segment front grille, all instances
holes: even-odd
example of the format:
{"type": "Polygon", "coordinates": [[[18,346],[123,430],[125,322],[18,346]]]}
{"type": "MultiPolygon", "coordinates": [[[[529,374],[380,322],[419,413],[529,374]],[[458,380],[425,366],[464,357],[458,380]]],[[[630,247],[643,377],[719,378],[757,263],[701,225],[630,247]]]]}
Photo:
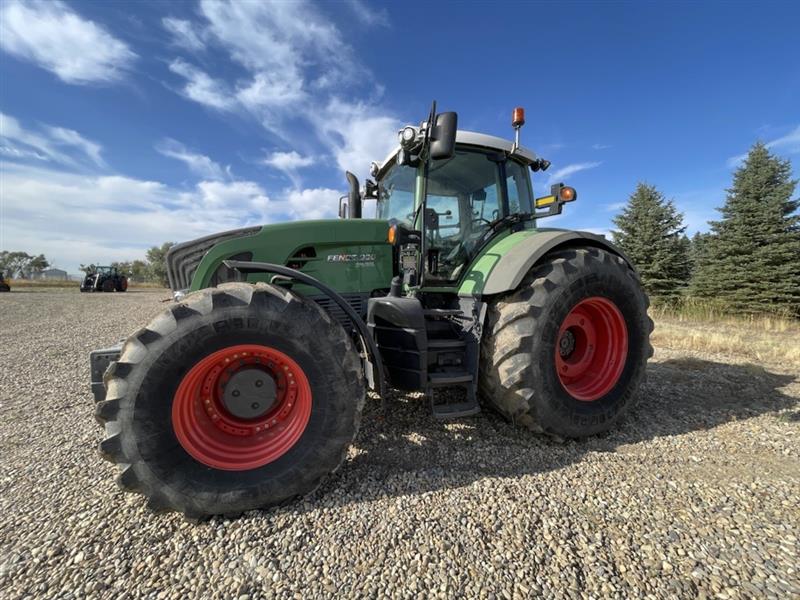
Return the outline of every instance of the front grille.
{"type": "Polygon", "coordinates": [[[213,246],[221,242],[234,238],[254,235],[261,230],[261,226],[256,226],[223,232],[176,245],[169,249],[166,258],[166,265],[169,283],[172,291],[184,290],[190,287],[195,271],[205,255],[213,246]]]}
{"type": "MultiPolygon", "coordinates": [[[[311,296],[310,298],[316,302],[337,321],[342,324],[345,330],[349,332],[354,326],[351,320],[344,311],[337,303],[327,296],[311,296]]],[[[367,309],[369,294],[365,293],[345,293],[341,295],[354,310],[362,319],[366,318],[367,309]]]]}

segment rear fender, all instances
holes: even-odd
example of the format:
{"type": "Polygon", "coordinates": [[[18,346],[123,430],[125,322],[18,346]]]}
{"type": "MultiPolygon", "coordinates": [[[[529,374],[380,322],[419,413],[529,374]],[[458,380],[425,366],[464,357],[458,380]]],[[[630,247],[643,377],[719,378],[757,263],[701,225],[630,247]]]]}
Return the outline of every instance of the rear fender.
{"type": "Polygon", "coordinates": [[[553,230],[543,231],[539,230],[514,233],[508,236],[482,253],[474,262],[464,279],[459,291],[460,295],[493,295],[515,290],[532,267],[540,261],[549,253],[559,249],[578,246],[590,246],[604,249],[623,258],[631,268],[635,270],[631,262],[620,249],[600,235],[579,231],[553,230]]]}

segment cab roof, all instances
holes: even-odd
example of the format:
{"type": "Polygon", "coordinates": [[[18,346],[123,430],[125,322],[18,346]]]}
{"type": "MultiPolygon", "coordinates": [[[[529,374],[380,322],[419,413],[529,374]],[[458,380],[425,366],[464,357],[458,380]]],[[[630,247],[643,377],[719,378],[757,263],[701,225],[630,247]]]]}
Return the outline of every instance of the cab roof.
{"type": "MultiPolygon", "coordinates": [[[[510,140],[486,134],[463,130],[458,130],[456,136],[456,144],[474,146],[509,153],[513,150],[513,144],[510,140]]],[[[389,153],[389,154],[379,166],[378,172],[382,172],[395,160],[400,149],[399,145],[389,153]]],[[[536,153],[524,147],[520,146],[517,150],[515,154],[521,157],[526,161],[533,161],[537,159],[536,153]]]]}

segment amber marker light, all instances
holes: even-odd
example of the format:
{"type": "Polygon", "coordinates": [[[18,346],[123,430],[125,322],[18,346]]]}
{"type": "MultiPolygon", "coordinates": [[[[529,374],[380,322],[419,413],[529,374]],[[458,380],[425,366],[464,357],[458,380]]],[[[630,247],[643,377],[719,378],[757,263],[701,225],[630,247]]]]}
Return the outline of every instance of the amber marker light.
{"type": "Polygon", "coordinates": [[[576,199],[576,192],[574,188],[570,187],[563,187],[559,192],[560,199],[564,202],[568,202],[572,201],[576,199]]]}
{"type": "Polygon", "coordinates": [[[395,245],[397,238],[397,229],[396,225],[391,225],[388,231],[387,238],[388,243],[395,245]]]}
{"type": "Polygon", "coordinates": [[[512,118],[512,126],[515,128],[519,128],[525,124],[525,112],[523,107],[517,107],[513,109],[512,118]]]}

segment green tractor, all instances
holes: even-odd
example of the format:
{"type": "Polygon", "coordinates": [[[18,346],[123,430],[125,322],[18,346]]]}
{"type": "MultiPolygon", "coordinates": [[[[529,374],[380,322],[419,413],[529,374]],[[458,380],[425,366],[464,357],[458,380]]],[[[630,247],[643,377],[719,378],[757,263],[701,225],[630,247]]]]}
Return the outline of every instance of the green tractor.
{"type": "Polygon", "coordinates": [[[340,219],[282,223],[231,231],[173,246],[167,257],[168,276],[177,301],[118,347],[93,352],[90,359],[97,420],[106,427],[100,453],[122,468],[118,481],[123,489],[144,494],[153,510],[182,512],[191,520],[276,505],[311,492],[341,465],[357,432],[368,388],[385,398],[387,388],[426,392],[434,418],[451,419],[476,414],[484,405],[527,429],[557,438],[587,437],[612,428],[632,403],[650,356],[648,302],[631,261],[601,236],[581,232],[541,228],[538,223],[578,198],[575,189],[558,183],[546,197],[533,199],[531,173],[546,169],[550,164],[518,144],[524,111],[514,110],[515,142],[457,129],[456,113],[436,113],[435,104],[426,122],[400,130],[398,148],[382,163],[374,163],[364,190],[349,172],[350,193],[340,199],[340,219]],[[362,207],[375,199],[377,218],[363,218],[362,207]]]}

